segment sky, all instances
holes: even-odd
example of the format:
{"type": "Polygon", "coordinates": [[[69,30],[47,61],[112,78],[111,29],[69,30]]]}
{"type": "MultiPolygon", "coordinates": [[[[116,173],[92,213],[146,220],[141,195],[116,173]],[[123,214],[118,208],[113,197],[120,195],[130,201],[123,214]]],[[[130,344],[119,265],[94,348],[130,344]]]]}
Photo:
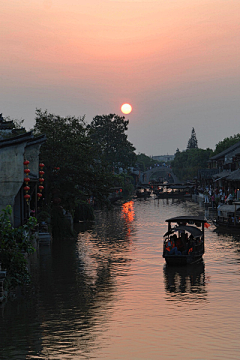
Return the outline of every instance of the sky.
{"type": "Polygon", "coordinates": [[[35,113],[36,107],[61,116],[84,116],[87,123],[91,122],[94,116],[113,113],[123,116],[120,109],[124,102],[131,103],[133,111],[124,117],[129,120],[128,139],[136,149],[136,153],[144,153],[149,156],[156,155],[174,154],[177,148],[181,151],[185,150],[193,127],[195,129],[199,147],[203,149],[210,148],[214,150],[217,143],[227,137],[240,133],[240,0],[58,0],[11,0],[1,2],[0,43],[1,47],[0,66],[0,113],[13,119],[24,119],[24,125],[28,130],[35,124],[35,113]]]}

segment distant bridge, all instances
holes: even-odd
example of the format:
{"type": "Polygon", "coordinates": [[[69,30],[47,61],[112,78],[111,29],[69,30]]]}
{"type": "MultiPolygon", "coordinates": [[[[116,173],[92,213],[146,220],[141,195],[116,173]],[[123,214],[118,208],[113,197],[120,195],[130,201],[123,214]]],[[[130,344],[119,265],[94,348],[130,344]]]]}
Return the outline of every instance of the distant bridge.
{"type": "Polygon", "coordinates": [[[179,181],[175,174],[173,173],[171,168],[160,166],[162,167],[155,167],[147,171],[141,173],[139,180],[142,184],[147,184],[152,180],[158,181],[160,183],[164,183],[162,182],[167,181],[170,183],[179,183],[179,181]]]}

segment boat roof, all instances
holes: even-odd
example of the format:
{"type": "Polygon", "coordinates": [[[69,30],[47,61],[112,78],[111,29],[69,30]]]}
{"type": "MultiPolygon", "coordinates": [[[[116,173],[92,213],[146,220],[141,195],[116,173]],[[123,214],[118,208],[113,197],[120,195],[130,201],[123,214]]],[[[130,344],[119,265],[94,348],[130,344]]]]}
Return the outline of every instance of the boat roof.
{"type": "Polygon", "coordinates": [[[169,185],[168,188],[173,189],[182,189],[182,190],[191,188],[194,186],[190,185],[169,185]]]}
{"type": "Polygon", "coordinates": [[[203,233],[201,230],[194,226],[181,225],[173,228],[171,230],[164,234],[164,236],[166,236],[172,234],[173,232],[180,231],[186,231],[190,233],[195,237],[200,237],[204,234],[203,233]]]}
{"type": "Polygon", "coordinates": [[[177,216],[179,217],[175,217],[165,220],[165,221],[170,223],[171,222],[184,222],[188,223],[193,222],[197,222],[206,223],[207,221],[204,216],[177,216]]]}
{"type": "Polygon", "coordinates": [[[240,203],[236,203],[236,205],[227,205],[223,205],[218,208],[219,211],[230,212],[235,212],[235,206],[236,206],[236,210],[239,210],[240,206],[240,203]]]}

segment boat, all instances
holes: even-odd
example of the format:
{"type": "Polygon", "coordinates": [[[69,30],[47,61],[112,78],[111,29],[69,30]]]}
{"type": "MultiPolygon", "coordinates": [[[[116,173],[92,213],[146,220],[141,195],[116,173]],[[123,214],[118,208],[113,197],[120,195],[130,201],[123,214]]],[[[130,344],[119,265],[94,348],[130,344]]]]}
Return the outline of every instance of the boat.
{"type": "Polygon", "coordinates": [[[193,192],[193,186],[191,185],[172,184],[171,184],[167,185],[165,185],[162,191],[156,192],[156,196],[158,199],[165,198],[180,198],[191,197],[193,192]]]}
{"type": "Polygon", "coordinates": [[[239,231],[240,229],[240,201],[236,201],[231,204],[224,204],[219,207],[218,208],[218,215],[216,219],[212,219],[214,224],[218,230],[234,230],[239,231]]]}
{"type": "Polygon", "coordinates": [[[136,196],[139,198],[145,198],[150,197],[151,193],[151,191],[148,187],[144,186],[138,186],[136,192],[136,196]]]}
{"type": "Polygon", "coordinates": [[[168,224],[168,231],[164,234],[163,239],[163,258],[165,258],[166,264],[170,266],[179,266],[197,263],[197,262],[201,261],[205,250],[204,245],[204,232],[205,228],[210,226],[207,221],[203,216],[179,216],[165,220],[168,224]]]}

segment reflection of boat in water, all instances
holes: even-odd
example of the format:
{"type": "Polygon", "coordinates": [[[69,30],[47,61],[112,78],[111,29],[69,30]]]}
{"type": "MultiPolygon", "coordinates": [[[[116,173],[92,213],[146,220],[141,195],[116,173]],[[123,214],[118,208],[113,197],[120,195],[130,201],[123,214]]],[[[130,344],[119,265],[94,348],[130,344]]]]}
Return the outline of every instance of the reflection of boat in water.
{"type": "MultiPolygon", "coordinates": [[[[194,266],[188,267],[176,267],[165,265],[164,267],[164,271],[165,289],[167,293],[171,293],[174,295],[178,294],[186,297],[190,295],[199,295],[206,295],[205,282],[205,265],[203,260],[194,266]]],[[[193,298],[196,299],[196,297],[193,298]]]]}
{"type": "Polygon", "coordinates": [[[180,216],[172,218],[166,220],[168,223],[168,231],[164,234],[163,247],[163,256],[167,264],[173,266],[193,264],[201,260],[204,253],[204,225],[208,226],[207,222],[204,217],[200,216],[180,216]],[[173,227],[172,224],[176,224],[173,227]]]}
{"type": "Polygon", "coordinates": [[[151,192],[150,188],[149,188],[145,186],[139,186],[138,188],[137,186],[136,195],[139,198],[145,198],[150,197],[151,193],[151,192]]]}

